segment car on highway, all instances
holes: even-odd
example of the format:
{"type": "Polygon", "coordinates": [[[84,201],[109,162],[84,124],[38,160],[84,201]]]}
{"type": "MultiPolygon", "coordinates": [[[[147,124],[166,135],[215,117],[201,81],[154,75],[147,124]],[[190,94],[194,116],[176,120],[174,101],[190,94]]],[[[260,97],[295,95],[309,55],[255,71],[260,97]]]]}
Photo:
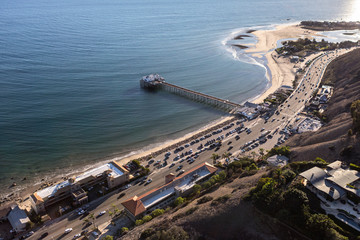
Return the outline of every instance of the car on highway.
{"type": "Polygon", "coordinates": [[[107,212],[105,211],[101,211],[98,215],[98,217],[102,216],[107,212]]]}
{"type": "Polygon", "coordinates": [[[32,231],[28,232],[24,237],[24,238],[28,238],[34,234],[34,232],[32,231]]]}
{"type": "Polygon", "coordinates": [[[65,235],[66,234],[70,233],[73,229],[72,228],[68,228],[66,229],[65,229],[64,233],[65,231],[65,235]]]}
{"type": "Polygon", "coordinates": [[[86,211],[82,209],[82,211],[81,209],[78,213],[79,216],[85,213],[86,211]]]}
{"type": "Polygon", "coordinates": [[[80,232],[79,234],[74,235],[73,239],[77,239],[81,237],[81,236],[80,232]]]}

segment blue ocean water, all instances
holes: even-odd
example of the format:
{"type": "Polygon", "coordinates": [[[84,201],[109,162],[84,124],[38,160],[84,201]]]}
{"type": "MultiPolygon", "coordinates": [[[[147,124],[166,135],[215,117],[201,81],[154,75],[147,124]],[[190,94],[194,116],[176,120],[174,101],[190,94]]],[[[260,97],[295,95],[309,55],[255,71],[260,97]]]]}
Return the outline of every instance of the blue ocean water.
{"type": "Polygon", "coordinates": [[[232,33],[240,30],[304,20],[344,20],[354,15],[353,1],[333,0],[254,0],[191,0],[127,0],[115,1],[77,0],[48,1],[2,0],[0,4],[0,186],[5,186],[24,177],[29,179],[40,178],[45,174],[62,173],[82,165],[94,163],[102,159],[120,156],[139,149],[181,136],[224,115],[224,113],[164,92],[146,92],[139,88],[139,79],[144,75],[156,72],[165,77],[168,82],[240,103],[264,91],[269,81],[265,77],[265,68],[257,64],[250,64],[235,58],[223,43],[232,33]]]}

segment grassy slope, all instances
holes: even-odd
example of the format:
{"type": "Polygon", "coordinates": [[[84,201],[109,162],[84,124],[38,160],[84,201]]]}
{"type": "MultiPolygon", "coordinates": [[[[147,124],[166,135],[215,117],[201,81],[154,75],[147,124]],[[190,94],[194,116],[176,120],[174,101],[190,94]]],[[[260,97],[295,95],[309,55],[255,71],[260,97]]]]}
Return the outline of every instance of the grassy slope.
{"type": "Polygon", "coordinates": [[[334,86],[334,94],[329,103],[328,108],[325,113],[330,121],[322,127],[319,131],[300,134],[291,138],[287,144],[292,148],[292,161],[305,161],[314,159],[320,157],[330,162],[338,159],[360,163],[360,150],[359,137],[354,136],[348,137],[348,131],[352,125],[352,120],[350,114],[350,105],[355,100],[360,99],[360,48],[340,57],[329,65],[324,75],[323,82],[334,86]],[[353,145],[353,152],[348,156],[341,156],[341,150],[350,145],[353,145]]]}

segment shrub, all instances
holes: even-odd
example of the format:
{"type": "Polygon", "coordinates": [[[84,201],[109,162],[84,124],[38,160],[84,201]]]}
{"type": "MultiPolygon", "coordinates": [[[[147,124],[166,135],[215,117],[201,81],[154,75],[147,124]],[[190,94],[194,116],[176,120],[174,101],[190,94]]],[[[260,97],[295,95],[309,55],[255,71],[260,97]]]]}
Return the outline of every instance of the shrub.
{"type": "Polygon", "coordinates": [[[326,163],[327,163],[325,160],[319,157],[317,157],[316,159],[315,157],[315,162],[326,163]]]}
{"type": "Polygon", "coordinates": [[[151,228],[149,228],[145,230],[141,233],[140,237],[141,239],[145,239],[153,235],[154,233],[155,235],[155,230],[151,228]]]}
{"type": "Polygon", "coordinates": [[[350,167],[349,165],[350,169],[355,170],[360,172],[360,166],[356,165],[352,163],[350,163],[350,167]]]}
{"type": "Polygon", "coordinates": [[[152,217],[150,215],[146,215],[141,219],[145,222],[148,222],[152,220],[152,217]]]}
{"type": "Polygon", "coordinates": [[[353,118],[353,124],[355,132],[360,130],[360,100],[357,100],[352,103],[350,108],[351,114],[352,120],[353,118]]]}
{"type": "Polygon", "coordinates": [[[26,223],[26,230],[29,230],[33,228],[35,224],[31,221],[30,221],[26,223]]]}
{"type": "Polygon", "coordinates": [[[155,210],[151,212],[151,216],[154,218],[161,215],[165,212],[163,209],[155,209],[155,210]]]}
{"type": "Polygon", "coordinates": [[[193,194],[197,195],[200,194],[201,189],[202,189],[201,185],[197,184],[194,185],[192,190],[193,194]]]}
{"type": "Polygon", "coordinates": [[[176,226],[174,226],[169,229],[162,229],[152,233],[150,236],[146,237],[146,239],[157,240],[185,240],[189,239],[189,235],[180,227],[176,226]]]}
{"type": "Polygon", "coordinates": [[[176,206],[178,206],[184,203],[185,201],[185,199],[181,197],[177,197],[179,198],[175,199],[174,204],[176,206]]]}
{"type": "Polygon", "coordinates": [[[113,240],[114,239],[113,236],[107,235],[106,236],[104,239],[105,240],[113,240]]]}
{"type": "Polygon", "coordinates": [[[216,199],[212,201],[211,205],[217,205],[221,203],[225,203],[229,198],[230,200],[231,195],[227,194],[226,195],[219,197],[216,199]]]}
{"type": "Polygon", "coordinates": [[[213,197],[209,196],[205,196],[203,197],[197,201],[198,204],[202,204],[207,202],[213,200],[213,197]]]}
{"type": "Polygon", "coordinates": [[[188,215],[189,215],[196,211],[199,207],[196,206],[196,207],[191,208],[187,210],[185,214],[188,215]]]}
{"type": "Polygon", "coordinates": [[[296,173],[289,169],[286,169],[282,171],[282,176],[285,178],[287,183],[288,183],[293,180],[296,176],[296,173]]]}
{"type": "Polygon", "coordinates": [[[353,146],[351,144],[350,146],[343,148],[340,153],[341,156],[347,156],[351,155],[353,146]]]}
{"type": "Polygon", "coordinates": [[[136,226],[142,225],[144,222],[143,220],[139,219],[140,220],[136,220],[135,223],[136,226]]]}
{"type": "Polygon", "coordinates": [[[126,227],[122,227],[121,229],[121,233],[124,234],[125,234],[130,230],[126,227]]]}
{"type": "Polygon", "coordinates": [[[276,155],[282,155],[288,157],[290,156],[290,147],[288,146],[284,146],[280,147],[275,147],[270,150],[267,155],[267,157],[270,157],[276,155]]]}

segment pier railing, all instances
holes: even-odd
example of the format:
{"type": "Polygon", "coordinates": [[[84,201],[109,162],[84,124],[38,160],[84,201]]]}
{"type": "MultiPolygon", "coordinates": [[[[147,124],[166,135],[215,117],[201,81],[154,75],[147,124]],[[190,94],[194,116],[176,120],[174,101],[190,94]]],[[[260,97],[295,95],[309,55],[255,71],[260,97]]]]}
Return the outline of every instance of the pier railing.
{"type": "Polygon", "coordinates": [[[232,112],[236,109],[242,107],[240,104],[232,102],[231,101],[222,99],[202,93],[198,92],[188,89],[172,84],[166,82],[162,82],[157,86],[162,89],[169,92],[188,98],[192,100],[200,102],[211,105],[217,108],[224,110],[228,112],[232,112]]]}

